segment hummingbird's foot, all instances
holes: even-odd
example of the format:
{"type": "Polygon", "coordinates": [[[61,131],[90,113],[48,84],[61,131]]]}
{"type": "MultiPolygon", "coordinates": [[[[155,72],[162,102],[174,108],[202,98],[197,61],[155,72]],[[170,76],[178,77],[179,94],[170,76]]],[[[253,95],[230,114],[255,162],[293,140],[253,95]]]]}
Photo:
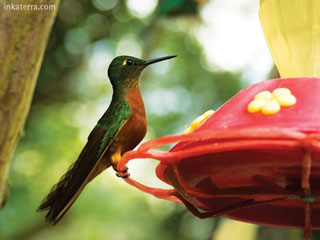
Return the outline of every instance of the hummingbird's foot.
{"type": "Polygon", "coordinates": [[[113,166],[113,168],[116,172],[116,176],[119,177],[124,178],[128,178],[130,175],[130,173],[128,173],[128,169],[127,167],[123,170],[119,171],[121,170],[118,170],[116,166],[113,166]]]}
{"type": "Polygon", "coordinates": [[[128,167],[125,166],[125,169],[121,170],[121,172],[118,168],[117,170],[117,165],[112,165],[113,169],[118,173],[127,173],[128,171],[128,167]]]}
{"type": "Polygon", "coordinates": [[[131,174],[127,172],[125,173],[117,172],[116,175],[118,177],[124,178],[128,178],[130,175],[131,174]]]}

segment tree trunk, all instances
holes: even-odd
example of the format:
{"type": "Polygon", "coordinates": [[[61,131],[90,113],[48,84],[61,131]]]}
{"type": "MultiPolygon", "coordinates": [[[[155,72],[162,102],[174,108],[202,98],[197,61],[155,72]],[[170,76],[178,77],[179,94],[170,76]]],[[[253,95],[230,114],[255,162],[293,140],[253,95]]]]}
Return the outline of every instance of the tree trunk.
{"type": "Polygon", "coordinates": [[[35,85],[43,57],[48,37],[58,9],[59,0],[16,0],[6,1],[0,0],[0,210],[4,204],[6,199],[9,163],[14,151],[16,145],[22,132],[27,115],[29,111],[34,90],[35,85]],[[43,8],[49,5],[54,5],[54,10],[35,10],[35,8],[43,8]]]}

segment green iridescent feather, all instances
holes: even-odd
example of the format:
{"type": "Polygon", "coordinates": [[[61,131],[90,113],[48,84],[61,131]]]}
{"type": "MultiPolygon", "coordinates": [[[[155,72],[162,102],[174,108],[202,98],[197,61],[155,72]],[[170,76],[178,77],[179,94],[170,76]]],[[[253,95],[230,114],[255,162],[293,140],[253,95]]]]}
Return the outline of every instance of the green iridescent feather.
{"type": "Polygon", "coordinates": [[[110,103],[116,105],[111,108],[109,108],[99,121],[96,126],[97,127],[105,129],[106,131],[102,139],[101,144],[99,150],[97,154],[97,157],[101,157],[100,156],[106,148],[108,144],[112,141],[121,128],[125,123],[130,116],[131,112],[130,106],[126,100],[116,102],[112,103],[110,103]]]}

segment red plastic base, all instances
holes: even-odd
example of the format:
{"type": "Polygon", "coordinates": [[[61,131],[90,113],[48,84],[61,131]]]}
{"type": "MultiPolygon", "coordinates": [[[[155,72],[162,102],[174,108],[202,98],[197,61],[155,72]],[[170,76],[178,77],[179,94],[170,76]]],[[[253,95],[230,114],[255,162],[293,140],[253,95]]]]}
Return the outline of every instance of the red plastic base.
{"type": "Polygon", "coordinates": [[[150,141],[141,145],[138,150],[127,153],[119,164],[120,170],[130,160],[134,158],[154,158],[161,161],[156,171],[158,177],[165,182],[173,186],[174,190],[153,190],[128,179],[127,182],[146,192],[165,199],[183,202],[189,210],[197,216],[202,218],[223,215],[231,218],[254,223],[286,227],[305,228],[307,237],[312,228],[320,229],[320,96],[320,79],[314,78],[297,78],[295,79],[276,79],[253,85],[241,91],[223,106],[196,131],[188,135],[169,136],[150,141]],[[260,113],[248,113],[247,106],[257,93],[267,90],[271,91],[281,87],[289,88],[298,101],[294,106],[283,108],[276,114],[267,116],[260,113]],[[171,143],[180,141],[170,152],[163,152],[151,149],[162,145],[171,143]]]}

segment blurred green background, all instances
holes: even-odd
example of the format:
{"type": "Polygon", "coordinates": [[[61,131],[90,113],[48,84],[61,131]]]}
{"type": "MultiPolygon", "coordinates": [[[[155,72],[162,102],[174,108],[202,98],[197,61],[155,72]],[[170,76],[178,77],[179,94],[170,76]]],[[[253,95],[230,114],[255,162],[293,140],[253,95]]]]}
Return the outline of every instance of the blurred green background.
{"type": "MultiPolygon", "coordinates": [[[[106,171],[89,184],[65,217],[55,227],[44,222],[44,214],[35,212],[42,199],[77,157],[85,143],[89,132],[109,105],[112,89],[106,74],[108,65],[115,56],[125,54],[146,59],[177,54],[177,58],[154,65],[145,70],[141,77],[141,87],[147,113],[148,131],[145,141],[161,136],[180,133],[196,117],[209,109],[216,109],[241,89],[251,84],[272,77],[272,61],[264,40],[258,17],[258,0],[158,0],[91,0],[63,0],[49,40],[24,134],[15,153],[10,172],[10,190],[8,202],[0,214],[0,239],[111,239],[115,240],[172,239],[244,239],[248,240],[261,239],[301,239],[302,231],[259,226],[221,218],[201,220],[196,218],[181,205],[154,198],[129,186],[115,175],[113,170],[106,171]]],[[[129,164],[131,176],[150,186],[167,187],[156,178],[154,172],[157,162],[152,160],[139,160],[129,164]]]]}

